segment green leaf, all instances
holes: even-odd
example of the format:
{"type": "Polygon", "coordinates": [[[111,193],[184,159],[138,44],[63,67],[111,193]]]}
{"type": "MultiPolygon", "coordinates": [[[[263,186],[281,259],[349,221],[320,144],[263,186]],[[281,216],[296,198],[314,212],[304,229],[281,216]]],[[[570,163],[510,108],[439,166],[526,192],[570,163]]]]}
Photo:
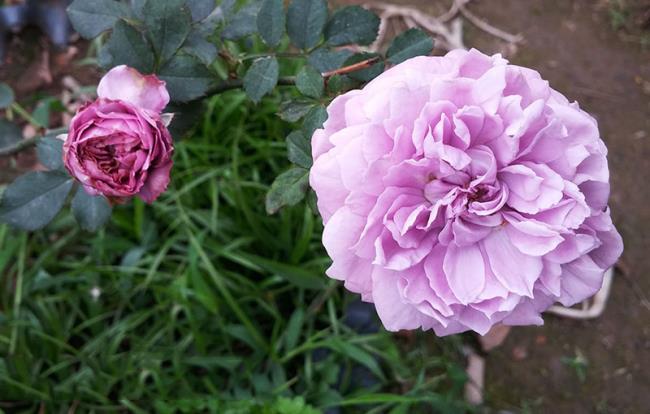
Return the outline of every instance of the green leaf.
{"type": "Polygon", "coordinates": [[[327,345],[334,350],[346,356],[364,366],[379,378],[384,378],[384,375],[375,357],[356,344],[343,341],[336,337],[327,341],[327,345]]]}
{"type": "Polygon", "coordinates": [[[100,47],[97,53],[97,62],[100,67],[104,69],[108,70],[114,66],[112,63],[113,59],[109,47],[110,45],[107,41],[104,45],[100,47]]]}
{"type": "Polygon", "coordinates": [[[285,331],[284,342],[284,347],[285,351],[289,352],[293,350],[296,346],[298,342],[304,321],[304,310],[298,307],[293,313],[289,320],[285,331]]]}
{"type": "Polygon", "coordinates": [[[322,96],[324,89],[324,80],[320,72],[310,66],[304,66],[299,72],[296,78],[296,87],[303,95],[314,98],[318,98],[322,96]]]}
{"type": "Polygon", "coordinates": [[[257,16],[257,28],[261,37],[266,44],[271,47],[275,47],[280,41],[285,31],[285,15],[284,11],[283,0],[263,0],[261,7],[257,16]]]}
{"type": "Polygon", "coordinates": [[[291,162],[307,169],[311,167],[313,162],[311,154],[311,140],[298,130],[299,131],[294,131],[289,134],[286,139],[287,144],[288,158],[291,162]]]}
{"type": "Polygon", "coordinates": [[[279,414],[318,414],[322,412],[314,408],[306,403],[303,397],[296,397],[292,398],[284,397],[279,397],[274,404],[274,412],[277,412],[279,414]]]}
{"type": "MultiPolygon", "coordinates": [[[[348,73],[348,77],[364,82],[368,82],[376,77],[384,71],[385,64],[382,60],[378,60],[378,61],[367,68],[348,73]]],[[[355,64],[365,60],[371,59],[376,57],[380,57],[380,55],[373,53],[358,53],[347,59],[344,65],[346,66],[355,64]]]]}
{"type": "Polygon", "coordinates": [[[0,109],[6,108],[13,104],[15,97],[14,93],[11,87],[5,83],[0,82],[0,109]]]}
{"type": "Polygon", "coordinates": [[[215,9],[205,18],[200,21],[194,23],[193,28],[199,32],[204,36],[210,36],[214,34],[218,26],[224,24],[226,18],[226,14],[223,3],[219,7],[215,9]]]}
{"type": "Polygon", "coordinates": [[[328,22],[325,31],[325,36],[329,44],[335,46],[354,44],[365,45],[369,45],[377,38],[380,22],[380,18],[373,13],[359,6],[347,6],[335,12],[328,22]]]}
{"type": "Polygon", "coordinates": [[[273,214],[280,210],[283,206],[291,206],[297,204],[304,198],[309,186],[309,171],[303,168],[293,168],[279,175],[275,180],[266,196],[266,209],[269,214],[273,214]]]}
{"type": "Polygon", "coordinates": [[[353,55],[352,51],[344,49],[340,50],[334,50],[324,47],[320,47],[315,50],[309,55],[308,60],[309,64],[311,65],[322,73],[337,69],[343,66],[343,65],[348,58],[353,55]]]}
{"type": "Polygon", "coordinates": [[[83,229],[91,232],[95,232],[105,224],[110,217],[112,209],[107,199],[102,196],[97,196],[89,195],[81,185],[77,191],[72,201],[72,211],[75,218],[79,224],[83,229]]]}
{"type": "Polygon", "coordinates": [[[64,169],[63,156],[63,140],[57,138],[52,136],[46,136],[39,141],[36,148],[38,158],[40,163],[51,170],[64,169]]]}
{"type": "Polygon", "coordinates": [[[387,52],[387,57],[390,62],[394,64],[397,64],[416,56],[426,55],[430,54],[433,49],[434,44],[432,38],[420,29],[412,28],[398,35],[393,41],[387,52]]]}
{"type": "Polygon", "coordinates": [[[277,84],[279,75],[279,66],[275,57],[268,57],[255,60],[247,72],[243,80],[244,89],[248,97],[254,102],[259,102],[263,96],[267,94],[273,90],[277,84]]]}
{"type": "Polygon", "coordinates": [[[166,62],[181,46],[190,32],[192,19],[190,11],[184,0],[147,0],[144,7],[144,22],[147,28],[148,35],[157,53],[161,63],[166,62]]]}
{"type": "Polygon", "coordinates": [[[119,65],[123,64],[134,68],[143,73],[152,73],[154,64],[154,55],[151,47],[140,31],[131,26],[123,20],[119,20],[115,25],[113,32],[107,44],[108,51],[112,57],[111,64],[115,65],[119,65]]]}
{"type": "Polygon", "coordinates": [[[56,216],[62,207],[73,185],[73,181],[65,173],[49,171],[47,172],[31,172],[19,177],[4,191],[2,200],[0,204],[0,220],[20,229],[32,231],[44,227],[56,216]]]}
{"type": "Polygon", "coordinates": [[[327,112],[325,108],[321,106],[318,106],[313,108],[309,111],[305,117],[302,128],[303,133],[308,137],[312,137],[315,130],[322,128],[324,122],[327,120],[328,116],[327,112]]]}
{"type": "Polygon", "coordinates": [[[206,67],[194,58],[190,56],[179,55],[170,60],[159,72],[160,78],[166,81],[168,90],[173,101],[184,102],[203,96],[208,90],[213,79],[212,75],[206,67]]]}
{"type": "Polygon", "coordinates": [[[50,103],[56,98],[46,98],[37,103],[32,112],[31,117],[36,121],[39,126],[45,128],[49,125],[50,115],[50,103]]]}
{"type": "MultiPolygon", "coordinates": [[[[341,401],[337,401],[327,402],[324,407],[335,406],[367,405],[370,404],[387,404],[404,403],[421,404],[427,400],[422,397],[417,397],[384,393],[368,393],[354,397],[348,397],[341,401]]],[[[463,412],[465,411],[439,411],[435,410],[431,412],[439,412],[452,413],[463,412]]],[[[432,398],[427,402],[432,402],[433,398],[432,398]]]]}
{"type": "Polygon", "coordinates": [[[290,122],[296,122],[304,117],[310,110],[314,106],[313,102],[302,101],[296,100],[292,100],[281,103],[279,110],[279,115],[281,119],[290,122]]]}
{"type": "Polygon", "coordinates": [[[218,55],[218,49],[213,43],[206,40],[202,34],[198,30],[194,29],[188,36],[183,47],[184,51],[200,60],[204,64],[207,66],[214,62],[218,55]]]}
{"type": "Polygon", "coordinates": [[[228,371],[232,371],[238,368],[243,361],[243,358],[235,355],[218,355],[213,356],[192,356],[186,357],[181,361],[185,364],[192,365],[204,368],[210,368],[217,367],[222,368],[228,371]]]}
{"type": "Polygon", "coordinates": [[[338,94],[343,92],[354,88],[357,86],[357,82],[348,76],[342,75],[337,75],[329,77],[327,85],[328,93],[333,94],[338,94]]]}
{"type": "Polygon", "coordinates": [[[187,4],[190,9],[192,18],[194,22],[200,21],[204,19],[209,16],[212,11],[216,8],[216,0],[187,0],[187,4]]]}
{"type": "Polygon", "coordinates": [[[40,100],[36,105],[31,115],[38,123],[41,127],[46,128],[50,125],[50,115],[52,111],[61,112],[65,112],[66,109],[59,99],[52,97],[47,97],[40,100]]]}
{"type": "Polygon", "coordinates": [[[96,37],[102,32],[111,28],[119,18],[125,18],[130,16],[129,6],[125,3],[112,0],[74,0],[67,9],[68,16],[75,30],[83,37],[88,39],[96,37]]]}
{"type": "Polygon", "coordinates": [[[293,0],[288,7],[287,14],[287,31],[291,41],[295,46],[301,49],[309,49],[317,45],[320,39],[327,20],[328,14],[327,4],[325,0],[293,0]]]}
{"type": "Polygon", "coordinates": [[[142,20],[144,16],[144,8],[146,1],[147,0],[129,0],[130,6],[131,6],[131,10],[134,16],[139,19],[142,20]]]}
{"type": "Polygon", "coordinates": [[[7,147],[13,145],[22,140],[22,132],[20,128],[16,125],[4,119],[0,119],[0,148],[7,147]]]}
{"type": "Polygon", "coordinates": [[[276,274],[296,286],[307,289],[322,289],[325,283],[325,279],[319,275],[323,273],[310,271],[300,266],[286,264],[281,262],[270,260],[260,256],[240,252],[240,256],[269,272],[276,274]]]}
{"type": "Polygon", "coordinates": [[[165,112],[174,113],[174,118],[168,129],[174,139],[177,140],[181,138],[185,135],[203,118],[205,109],[204,102],[200,99],[184,103],[171,103],[165,108],[165,112]]]}
{"type": "Polygon", "coordinates": [[[256,32],[257,27],[257,18],[260,8],[260,4],[257,2],[252,2],[247,4],[234,14],[228,21],[222,32],[222,37],[228,40],[237,40],[256,32]]]}

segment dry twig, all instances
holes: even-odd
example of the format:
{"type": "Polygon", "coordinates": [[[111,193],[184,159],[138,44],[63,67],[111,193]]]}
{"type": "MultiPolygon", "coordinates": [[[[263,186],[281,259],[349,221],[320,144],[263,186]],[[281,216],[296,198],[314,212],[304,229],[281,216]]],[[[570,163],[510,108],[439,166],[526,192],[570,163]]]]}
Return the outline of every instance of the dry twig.
{"type": "Polygon", "coordinates": [[[471,12],[465,6],[472,0],[454,0],[449,10],[440,16],[430,16],[415,8],[384,3],[377,3],[367,4],[366,8],[378,10],[381,20],[378,38],[370,48],[373,52],[380,49],[385,40],[390,22],[395,20],[399,21],[409,28],[418,27],[429,32],[438,41],[438,45],[444,49],[449,50],[460,48],[466,49],[462,39],[462,26],[463,18],[470,22],[480,29],[493,36],[512,44],[520,43],[524,38],[518,34],[512,34],[491,25],[471,12]]]}

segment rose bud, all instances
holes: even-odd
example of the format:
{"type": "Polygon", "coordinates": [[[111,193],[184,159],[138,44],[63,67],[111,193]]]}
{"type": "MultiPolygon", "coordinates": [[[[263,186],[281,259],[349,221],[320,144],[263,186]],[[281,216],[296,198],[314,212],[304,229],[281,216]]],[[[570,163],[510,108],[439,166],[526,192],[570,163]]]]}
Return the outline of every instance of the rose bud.
{"type": "Polygon", "coordinates": [[[325,226],[322,241],[333,262],[327,273],[368,302],[373,302],[386,329],[433,329],[439,336],[471,330],[484,334],[495,324],[517,325],[542,324],[541,313],[557,301],[568,307],[589,297],[600,289],[605,271],[615,263],[623,249],[622,239],[611,221],[608,207],[609,183],[607,152],[594,118],[552,88],[536,71],[510,64],[499,55],[487,56],[476,50],[455,50],[442,57],[417,57],[393,67],[362,88],[337,97],[328,107],[328,120],[312,137],[313,166],[309,177],[325,226]]]}
{"type": "Polygon", "coordinates": [[[135,195],[148,203],[152,202],[168,187],[173,151],[172,138],[166,126],[170,117],[160,113],[170,100],[164,83],[154,75],[144,76],[134,69],[123,65],[111,69],[101,80],[98,87],[98,99],[81,107],[71,121],[64,145],[64,164],[70,174],[81,183],[89,194],[106,196],[111,202],[122,203],[135,195]]]}

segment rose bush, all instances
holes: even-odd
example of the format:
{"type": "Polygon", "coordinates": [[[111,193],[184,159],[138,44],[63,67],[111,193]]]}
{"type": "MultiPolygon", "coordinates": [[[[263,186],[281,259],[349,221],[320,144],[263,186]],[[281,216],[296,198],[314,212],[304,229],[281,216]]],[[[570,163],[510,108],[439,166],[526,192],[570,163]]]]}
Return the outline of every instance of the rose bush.
{"type": "Polygon", "coordinates": [[[172,166],[173,141],[160,113],[170,100],[164,83],[154,75],[144,76],[134,69],[122,65],[114,68],[101,79],[98,88],[98,99],[82,107],[71,121],[64,145],[64,163],[69,173],[82,184],[88,193],[94,195],[103,195],[117,203],[136,196],[151,204],[167,187],[172,166]]]}
{"type": "Polygon", "coordinates": [[[600,288],[604,271],[615,263],[622,250],[622,241],[611,221],[607,205],[609,192],[607,152],[594,119],[547,84],[536,71],[512,65],[498,55],[490,57],[476,51],[455,50],[442,57],[416,57],[388,70],[360,90],[350,91],[331,102],[324,128],[316,131],[311,142],[314,161],[309,180],[318,197],[318,207],[325,223],[323,242],[333,261],[327,275],[344,281],[346,287],[374,304],[386,329],[434,329],[440,336],[472,329],[484,335],[494,324],[542,324],[540,313],[557,301],[569,306],[594,294],[600,288]]]}

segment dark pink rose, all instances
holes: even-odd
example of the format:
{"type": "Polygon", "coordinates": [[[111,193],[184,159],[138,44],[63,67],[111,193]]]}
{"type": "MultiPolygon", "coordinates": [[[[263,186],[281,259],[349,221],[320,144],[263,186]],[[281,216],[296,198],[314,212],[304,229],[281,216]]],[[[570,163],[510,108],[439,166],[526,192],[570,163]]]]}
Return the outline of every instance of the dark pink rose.
{"type": "Polygon", "coordinates": [[[170,100],[164,82],[153,75],[144,76],[134,69],[126,66],[118,66],[109,71],[101,80],[98,87],[98,99],[82,107],[72,119],[64,145],[64,158],[65,166],[72,176],[82,183],[88,194],[103,195],[117,203],[137,195],[148,204],[152,202],[168,187],[173,151],[172,138],[160,113],[170,100]]]}

